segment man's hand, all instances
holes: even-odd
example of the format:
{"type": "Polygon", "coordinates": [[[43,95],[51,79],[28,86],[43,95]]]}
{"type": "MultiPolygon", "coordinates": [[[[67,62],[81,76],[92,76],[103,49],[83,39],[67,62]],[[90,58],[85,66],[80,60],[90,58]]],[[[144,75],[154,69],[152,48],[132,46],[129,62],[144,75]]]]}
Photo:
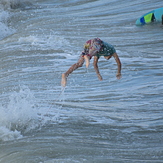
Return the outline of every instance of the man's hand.
{"type": "Polygon", "coordinates": [[[121,79],[121,73],[117,73],[116,75],[117,79],[121,79]]]}
{"type": "Polygon", "coordinates": [[[86,55],[84,55],[84,57],[86,64],[86,68],[88,68],[90,64],[90,57],[86,55]]]}
{"type": "Polygon", "coordinates": [[[101,75],[99,74],[98,73],[98,78],[101,82],[103,80],[101,75]]]}

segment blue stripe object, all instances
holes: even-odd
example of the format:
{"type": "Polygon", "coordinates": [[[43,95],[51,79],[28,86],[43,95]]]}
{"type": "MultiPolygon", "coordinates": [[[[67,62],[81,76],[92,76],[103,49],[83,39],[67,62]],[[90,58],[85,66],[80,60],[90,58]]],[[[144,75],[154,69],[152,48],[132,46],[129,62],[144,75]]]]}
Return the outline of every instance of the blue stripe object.
{"type": "Polygon", "coordinates": [[[163,7],[156,9],[149,12],[143,15],[139,18],[136,20],[135,24],[138,25],[142,25],[149,24],[154,22],[158,23],[158,22],[162,22],[163,11],[163,7]],[[153,21],[151,17],[151,21],[147,21],[147,23],[144,17],[149,14],[152,13],[154,14],[154,19],[155,17],[154,21],[153,21]]]}
{"type": "Polygon", "coordinates": [[[143,26],[145,24],[145,20],[143,16],[141,19],[140,17],[140,21],[142,24],[143,26]]]}

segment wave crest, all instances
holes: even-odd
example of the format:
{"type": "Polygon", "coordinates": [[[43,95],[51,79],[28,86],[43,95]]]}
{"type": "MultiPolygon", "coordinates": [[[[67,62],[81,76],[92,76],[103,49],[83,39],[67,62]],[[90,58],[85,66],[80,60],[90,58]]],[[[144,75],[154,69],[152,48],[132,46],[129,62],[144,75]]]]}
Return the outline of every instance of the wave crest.
{"type": "Polygon", "coordinates": [[[35,105],[35,99],[33,95],[29,89],[25,87],[22,87],[19,92],[13,92],[12,94],[9,98],[9,104],[8,102],[7,106],[0,106],[0,141],[3,141],[12,140],[16,138],[21,138],[23,134],[24,134],[31,131],[31,130],[36,129],[40,127],[40,118],[38,114],[37,108],[35,105]]]}
{"type": "Polygon", "coordinates": [[[2,8],[5,9],[13,9],[24,8],[28,7],[32,5],[32,2],[25,0],[1,0],[1,2],[0,3],[2,8]]]}

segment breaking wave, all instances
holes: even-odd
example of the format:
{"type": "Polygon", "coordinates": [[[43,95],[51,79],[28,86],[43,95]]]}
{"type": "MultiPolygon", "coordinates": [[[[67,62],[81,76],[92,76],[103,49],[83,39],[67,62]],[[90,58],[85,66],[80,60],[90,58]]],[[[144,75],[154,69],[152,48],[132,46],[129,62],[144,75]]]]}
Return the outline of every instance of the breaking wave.
{"type": "Polygon", "coordinates": [[[17,92],[15,92],[11,93],[11,94],[8,101],[10,101],[5,105],[0,104],[0,141],[6,141],[15,139],[22,138],[24,134],[34,129],[39,128],[41,123],[40,121],[40,117],[38,114],[38,109],[36,105],[35,104],[35,99],[30,89],[25,86],[24,86],[17,92]]]}
{"type": "Polygon", "coordinates": [[[1,0],[0,3],[0,32],[1,30],[0,36],[0,40],[1,40],[6,37],[7,37],[12,34],[17,30],[13,28],[10,24],[12,24],[9,22],[13,21],[10,19],[15,16],[13,15],[16,13],[12,12],[16,9],[29,9],[32,5],[33,4],[29,1],[23,0],[1,0]]]}

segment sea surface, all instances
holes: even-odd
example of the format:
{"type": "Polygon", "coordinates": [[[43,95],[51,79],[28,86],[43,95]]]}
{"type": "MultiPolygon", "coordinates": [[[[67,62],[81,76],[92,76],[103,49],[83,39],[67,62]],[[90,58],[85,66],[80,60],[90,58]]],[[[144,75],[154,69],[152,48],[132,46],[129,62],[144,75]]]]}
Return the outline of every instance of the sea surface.
{"type": "Polygon", "coordinates": [[[163,0],[136,0],[134,1],[128,0],[37,0],[0,0],[0,37],[0,163],[163,163],[163,26],[159,23],[142,26],[136,26],[134,21],[142,15],[154,9],[163,7],[163,0]],[[80,68],[75,71],[68,77],[67,85],[64,90],[60,85],[61,79],[61,74],[67,71],[72,64],[76,63],[86,41],[96,37],[98,37],[114,46],[122,63],[122,79],[116,80],[117,65],[113,57],[108,61],[101,57],[98,64],[100,72],[103,77],[103,81],[99,81],[93,68],[92,59],[90,67],[86,69],[85,64],[80,68]]]}

